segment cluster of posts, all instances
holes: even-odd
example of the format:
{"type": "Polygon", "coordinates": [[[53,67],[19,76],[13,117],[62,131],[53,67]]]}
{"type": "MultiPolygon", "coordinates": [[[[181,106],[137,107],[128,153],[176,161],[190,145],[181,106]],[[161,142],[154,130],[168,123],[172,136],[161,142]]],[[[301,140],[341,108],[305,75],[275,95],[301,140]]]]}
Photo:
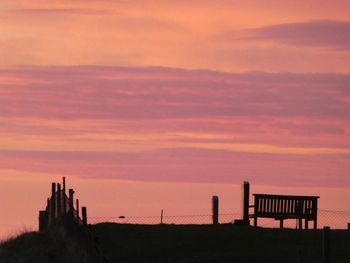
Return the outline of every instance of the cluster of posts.
{"type": "Polygon", "coordinates": [[[39,211],[39,231],[43,231],[47,229],[51,225],[56,223],[59,219],[67,216],[71,218],[81,224],[87,225],[87,208],[83,206],[81,212],[82,217],[80,219],[79,206],[79,199],[76,199],[76,206],[74,209],[74,190],[70,188],[68,192],[69,196],[66,195],[66,181],[64,176],[63,179],[63,184],[57,183],[52,182],[51,193],[51,197],[47,198],[47,202],[46,209],[39,211]]]}

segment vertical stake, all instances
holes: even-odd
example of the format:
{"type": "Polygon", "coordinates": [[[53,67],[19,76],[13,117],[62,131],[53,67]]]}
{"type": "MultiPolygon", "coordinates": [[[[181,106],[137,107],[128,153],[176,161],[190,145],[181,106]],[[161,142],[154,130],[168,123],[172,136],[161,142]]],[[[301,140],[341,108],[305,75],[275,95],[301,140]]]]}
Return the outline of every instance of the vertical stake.
{"type": "Polygon", "coordinates": [[[57,187],[57,215],[58,217],[61,216],[62,212],[61,214],[62,211],[61,210],[61,197],[62,199],[61,190],[61,186],[58,182],[57,187]]]}
{"type": "Polygon", "coordinates": [[[330,228],[329,226],[325,226],[323,229],[322,244],[322,249],[323,263],[330,263],[330,228]]]}
{"type": "Polygon", "coordinates": [[[219,223],[219,200],[218,196],[213,196],[212,199],[212,223],[215,225],[219,223]]]}
{"type": "Polygon", "coordinates": [[[39,211],[39,232],[42,232],[46,230],[47,226],[47,216],[48,214],[46,210],[42,211],[39,211]]]}
{"type": "Polygon", "coordinates": [[[69,212],[74,214],[74,191],[73,189],[69,189],[69,212]]]}
{"type": "Polygon", "coordinates": [[[78,222],[80,218],[79,217],[79,199],[76,199],[76,204],[77,218],[78,222]]]}
{"type": "Polygon", "coordinates": [[[161,211],[161,220],[160,224],[163,224],[163,208],[161,211]]]}
{"type": "Polygon", "coordinates": [[[250,186],[249,182],[245,181],[242,186],[242,218],[245,224],[249,225],[249,198],[250,186]]]}
{"type": "Polygon", "coordinates": [[[62,197],[63,195],[62,199],[63,198],[62,202],[63,200],[63,214],[66,214],[67,210],[67,206],[66,193],[66,180],[64,176],[63,179],[63,190],[62,197]]]}
{"type": "Polygon", "coordinates": [[[56,197],[56,183],[52,183],[51,196],[51,202],[50,209],[51,207],[50,211],[51,215],[50,214],[50,219],[52,223],[55,222],[56,216],[56,199],[55,201],[56,197]]]}
{"type": "Polygon", "coordinates": [[[82,207],[82,221],[84,226],[87,226],[87,208],[86,207],[82,207]]]}

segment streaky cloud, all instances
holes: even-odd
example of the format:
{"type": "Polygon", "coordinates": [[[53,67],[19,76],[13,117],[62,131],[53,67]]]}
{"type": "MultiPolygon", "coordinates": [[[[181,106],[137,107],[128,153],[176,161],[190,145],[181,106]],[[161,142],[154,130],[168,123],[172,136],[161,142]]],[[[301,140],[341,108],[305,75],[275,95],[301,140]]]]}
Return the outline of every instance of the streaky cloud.
{"type": "Polygon", "coordinates": [[[350,50],[350,21],[329,21],[318,21],[302,22],[278,24],[263,27],[248,29],[244,31],[242,38],[246,40],[255,40],[262,41],[269,40],[291,45],[317,47],[323,47],[341,50],[350,50]]]}

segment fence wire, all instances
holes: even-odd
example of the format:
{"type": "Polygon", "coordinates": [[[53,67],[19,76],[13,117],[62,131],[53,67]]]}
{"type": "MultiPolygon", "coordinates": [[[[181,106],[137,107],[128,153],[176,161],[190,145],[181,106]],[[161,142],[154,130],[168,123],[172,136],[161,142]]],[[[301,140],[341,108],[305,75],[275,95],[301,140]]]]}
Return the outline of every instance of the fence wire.
{"type": "MultiPolygon", "coordinates": [[[[184,225],[191,224],[212,224],[212,214],[183,215],[164,215],[162,219],[160,215],[154,216],[102,216],[88,217],[89,224],[93,224],[109,222],[124,224],[143,224],[147,225],[168,224],[184,225]]],[[[318,213],[318,228],[322,228],[324,226],[329,226],[334,229],[343,229],[348,228],[348,223],[350,223],[350,211],[324,210],[319,208],[318,213]]],[[[219,224],[225,224],[232,223],[236,219],[240,219],[240,213],[236,212],[232,212],[228,213],[219,214],[219,224]]],[[[272,219],[258,218],[258,226],[263,227],[272,228],[279,227],[279,221],[272,219]]],[[[297,223],[295,219],[285,220],[284,227],[287,228],[297,228],[297,223]]],[[[313,222],[309,222],[309,228],[313,228],[313,222]]]]}
{"type": "MultiPolygon", "coordinates": [[[[139,224],[154,225],[163,223],[164,224],[174,224],[178,225],[195,224],[212,224],[212,215],[206,214],[198,214],[196,215],[164,215],[163,217],[159,216],[139,216],[105,217],[89,217],[89,223],[93,224],[105,222],[110,222],[130,224],[139,224]]],[[[224,213],[219,215],[219,222],[222,224],[228,223],[232,223],[234,218],[238,218],[240,213],[224,213]]]]}

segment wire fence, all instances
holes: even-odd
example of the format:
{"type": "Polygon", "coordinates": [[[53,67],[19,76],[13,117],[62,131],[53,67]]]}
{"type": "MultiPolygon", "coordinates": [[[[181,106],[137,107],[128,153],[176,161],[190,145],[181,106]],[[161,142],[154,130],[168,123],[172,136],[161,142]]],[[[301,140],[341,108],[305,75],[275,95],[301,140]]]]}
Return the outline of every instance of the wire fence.
{"type": "MultiPolygon", "coordinates": [[[[198,214],[196,215],[170,215],[144,216],[115,216],[89,217],[88,220],[90,224],[109,222],[124,224],[134,224],[155,225],[160,224],[191,225],[212,224],[212,214],[198,214]]],[[[318,228],[321,228],[325,226],[329,226],[334,229],[343,229],[348,228],[348,224],[350,223],[350,211],[324,210],[319,208],[318,213],[318,228]]],[[[229,213],[223,213],[219,214],[219,223],[224,224],[233,223],[234,220],[240,218],[241,214],[237,212],[233,212],[229,213]]],[[[269,228],[279,228],[279,221],[272,219],[259,218],[258,226],[269,228]]],[[[285,220],[284,228],[297,228],[297,223],[295,219],[285,220]]],[[[313,227],[311,222],[310,228],[313,227]]]]}
{"type": "MultiPolygon", "coordinates": [[[[174,224],[178,225],[197,224],[212,224],[212,215],[206,214],[198,214],[196,215],[164,215],[163,217],[159,216],[132,216],[128,217],[124,216],[114,217],[90,217],[89,222],[93,224],[104,222],[110,222],[130,224],[139,224],[154,225],[163,223],[164,224],[174,224]]],[[[219,215],[219,222],[222,224],[228,223],[232,223],[233,218],[239,218],[239,213],[224,213],[219,215]]]]}

